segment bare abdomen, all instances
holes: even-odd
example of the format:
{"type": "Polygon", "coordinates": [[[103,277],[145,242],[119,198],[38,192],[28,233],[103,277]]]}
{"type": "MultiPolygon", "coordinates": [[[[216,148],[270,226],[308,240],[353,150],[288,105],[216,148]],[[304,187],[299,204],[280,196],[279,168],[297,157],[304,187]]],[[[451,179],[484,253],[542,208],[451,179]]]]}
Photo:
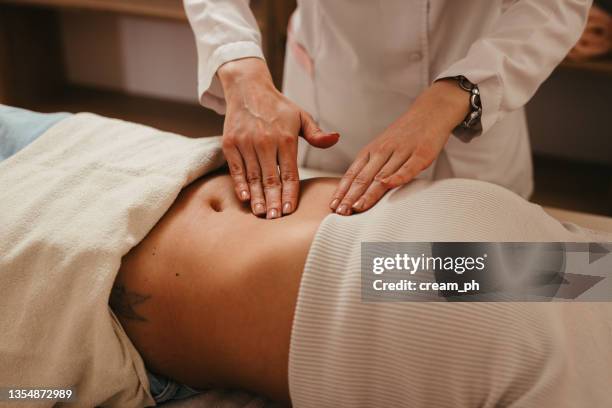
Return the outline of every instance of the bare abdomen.
{"type": "Polygon", "coordinates": [[[128,335],[143,358],[149,370],[197,388],[222,387],[238,387],[269,395],[278,400],[288,400],[287,368],[292,321],[301,275],[310,244],[320,222],[329,212],[327,205],[336,182],[329,179],[311,181],[303,185],[300,205],[295,214],[275,220],[258,219],[235,199],[230,177],[221,175],[197,181],[183,191],[171,208],[144,240],[124,257],[111,298],[111,304],[128,335]]]}

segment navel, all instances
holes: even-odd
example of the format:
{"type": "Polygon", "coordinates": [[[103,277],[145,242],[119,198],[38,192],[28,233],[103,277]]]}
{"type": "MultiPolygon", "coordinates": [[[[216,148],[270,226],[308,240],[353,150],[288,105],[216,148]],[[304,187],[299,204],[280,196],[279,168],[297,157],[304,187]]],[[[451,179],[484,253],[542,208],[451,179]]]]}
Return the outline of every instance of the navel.
{"type": "Polygon", "coordinates": [[[216,212],[222,212],[223,210],[222,201],[216,198],[214,198],[209,201],[209,203],[211,208],[216,212]]]}

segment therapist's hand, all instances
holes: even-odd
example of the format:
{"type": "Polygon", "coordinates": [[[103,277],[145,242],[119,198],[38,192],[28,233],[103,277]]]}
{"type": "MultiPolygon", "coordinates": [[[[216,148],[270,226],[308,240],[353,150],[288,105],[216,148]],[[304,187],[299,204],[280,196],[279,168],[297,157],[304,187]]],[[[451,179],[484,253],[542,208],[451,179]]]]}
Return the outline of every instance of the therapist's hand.
{"type": "Polygon", "coordinates": [[[460,89],[455,80],[439,80],[421,94],[406,113],[398,119],[387,129],[361,150],[355,160],[342,178],[332,198],[330,206],[337,214],[346,215],[367,210],[376,204],[388,190],[407,183],[429,166],[439,155],[446,143],[452,131],[469,113],[469,94],[460,89]]]}
{"type": "Polygon", "coordinates": [[[299,192],[299,178],[297,164],[297,138],[302,135],[311,145],[322,148],[330,147],[338,141],[339,135],[335,133],[330,134],[322,132],[310,116],[278,91],[273,84],[268,68],[263,60],[256,58],[246,58],[227,63],[221,66],[217,72],[223,87],[227,104],[223,135],[223,150],[234,182],[235,192],[240,201],[249,201],[254,214],[271,219],[292,213],[297,207],[299,192]]]}

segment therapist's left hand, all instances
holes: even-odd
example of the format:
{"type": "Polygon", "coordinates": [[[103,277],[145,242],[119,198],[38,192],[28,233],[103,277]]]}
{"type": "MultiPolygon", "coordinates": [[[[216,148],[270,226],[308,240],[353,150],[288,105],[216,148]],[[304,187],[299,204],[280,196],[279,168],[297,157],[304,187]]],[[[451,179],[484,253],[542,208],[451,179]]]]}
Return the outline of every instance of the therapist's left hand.
{"type": "Polygon", "coordinates": [[[407,183],[432,164],[444,147],[452,131],[469,113],[469,94],[460,89],[456,80],[439,80],[420,95],[407,112],[398,119],[388,128],[360,151],[355,160],[342,178],[332,198],[330,208],[340,215],[346,215],[367,210],[376,204],[388,190],[407,183]]]}

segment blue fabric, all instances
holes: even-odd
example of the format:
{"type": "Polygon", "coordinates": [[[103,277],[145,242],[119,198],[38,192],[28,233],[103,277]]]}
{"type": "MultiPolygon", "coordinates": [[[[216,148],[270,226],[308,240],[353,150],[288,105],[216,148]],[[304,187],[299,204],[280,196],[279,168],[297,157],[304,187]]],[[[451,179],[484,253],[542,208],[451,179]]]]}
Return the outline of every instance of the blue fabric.
{"type": "Polygon", "coordinates": [[[69,116],[69,113],[59,113],[43,114],[0,104],[0,162],[15,154],[32,142],[53,125],[69,116]]]}
{"type": "Polygon", "coordinates": [[[161,403],[169,401],[187,398],[200,393],[200,392],[188,386],[179,384],[165,377],[154,374],[147,370],[147,374],[150,385],[150,391],[156,403],[161,403]]]}

